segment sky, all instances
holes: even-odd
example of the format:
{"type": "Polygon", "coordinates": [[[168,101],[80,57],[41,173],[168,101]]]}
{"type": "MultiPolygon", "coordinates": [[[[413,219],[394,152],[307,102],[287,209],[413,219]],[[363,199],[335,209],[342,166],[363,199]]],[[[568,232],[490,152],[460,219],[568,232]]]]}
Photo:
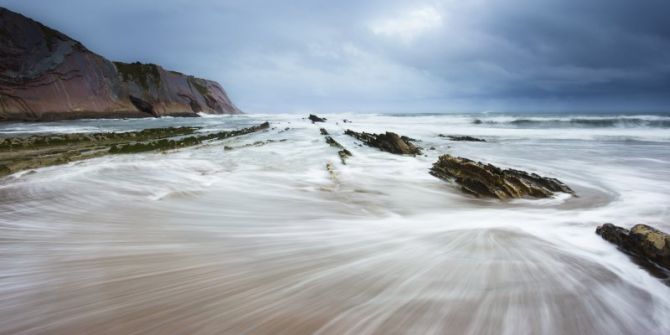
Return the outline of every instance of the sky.
{"type": "Polygon", "coordinates": [[[215,80],[221,83],[238,106],[246,112],[499,112],[627,112],[670,111],[670,1],[666,0],[345,0],[334,1],[188,0],[126,0],[104,1],[78,0],[0,0],[0,5],[35,19],[80,41],[90,49],[112,60],[157,63],[168,69],[215,80]]]}

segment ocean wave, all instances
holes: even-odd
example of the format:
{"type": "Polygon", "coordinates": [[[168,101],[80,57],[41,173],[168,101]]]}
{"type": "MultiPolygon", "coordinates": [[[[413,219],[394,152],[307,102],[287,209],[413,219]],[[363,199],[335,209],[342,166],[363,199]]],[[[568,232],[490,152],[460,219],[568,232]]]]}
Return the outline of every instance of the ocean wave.
{"type": "Polygon", "coordinates": [[[616,117],[562,117],[558,118],[542,117],[501,118],[483,119],[476,118],[471,122],[474,124],[504,126],[524,128],[632,128],[636,127],[657,128],[670,128],[670,117],[660,116],[620,116],[616,117]]]}

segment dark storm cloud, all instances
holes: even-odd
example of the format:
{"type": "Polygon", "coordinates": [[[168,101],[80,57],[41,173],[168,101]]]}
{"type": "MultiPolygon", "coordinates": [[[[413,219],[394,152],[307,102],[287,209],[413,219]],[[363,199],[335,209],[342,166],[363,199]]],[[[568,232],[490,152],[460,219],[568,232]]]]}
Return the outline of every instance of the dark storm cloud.
{"type": "Polygon", "coordinates": [[[0,0],[1,5],[35,18],[80,40],[91,49],[113,59],[159,63],[169,68],[219,80],[246,111],[291,111],[307,109],[386,111],[517,110],[652,110],[670,108],[670,21],[665,17],[670,10],[670,0],[577,0],[363,1],[213,1],[166,1],[128,0],[100,2],[77,0],[52,1],[0,0]]]}

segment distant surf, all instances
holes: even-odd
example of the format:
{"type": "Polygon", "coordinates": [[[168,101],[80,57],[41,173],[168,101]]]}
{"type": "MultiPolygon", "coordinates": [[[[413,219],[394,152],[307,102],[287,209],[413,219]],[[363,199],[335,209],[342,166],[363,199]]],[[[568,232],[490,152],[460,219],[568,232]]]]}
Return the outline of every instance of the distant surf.
{"type": "Polygon", "coordinates": [[[472,124],[479,124],[505,126],[524,128],[607,128],[611,127],[626,128],[638,127],[657,128],[670,128],[670,117],[664,116],[623,116],[611,117],[607,116],[599,117],[590,117],[586,116],[576,117],[509,117],[475,118],[472,124]]]}

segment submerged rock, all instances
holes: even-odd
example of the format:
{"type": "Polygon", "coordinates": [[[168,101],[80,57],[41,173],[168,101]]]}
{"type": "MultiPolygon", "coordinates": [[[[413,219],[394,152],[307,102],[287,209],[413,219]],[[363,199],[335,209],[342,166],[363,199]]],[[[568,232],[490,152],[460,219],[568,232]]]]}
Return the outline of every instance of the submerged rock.
{"type": "Polygon", "coordinates": [[[221,86],[215,82],[166,70],[157,65],[151,64],[112,62],[88,49],[82,44],[59,32],[21,15],[0,7],[0,121],[16,120],[23,121],[45,121],[84,118],[116,118],[174,116],[196,116],[200,113],[219,114],[237,114],[241,112],[231,101],[221,86]]]}
{"type": "Polygon", "coordinates": [[[310,114],[308,118],[313,123],[321,122],[325,122],[327,120],[326,118],[322,118],[312,114],[310,114]]]}
{"type": "Polygon", "coordinates": [[[352,156],[352,153],[339,143],[330,136],[326,129],[322,128],[320,128],[320,133],[325,136],[326,143],[327,143],[331,146],[339,149],[338,154],[341,160],[342,164],[346,165],[346,159],[352,156]]]}
{"type": "Polygon", "coordinates": [[[596,228],[596,233],[606,240],[616,245],[624,251],[656,264],[670,271],[670,235],[647,225],[642,224],[638,224],[631,228],[630,230],[608,223],[596,228]]]}
{"type": "Polygon", "coordinates": [[[410,142],[414,141],[414,139],[404,136],[399,136],[398,134],[391,132],[387,132],[383,134],[377,134],[362,132],[357,132],[350,130],[346,130],[345,134],[353,137],[369,146],[378,148],[378,149],[395,154],[408,155],[421,155],[421,150],[410,142]]]}
{"type": "Polygon", "coordinates": [[[438,178],[449,181],[454,181],[459,184],[464,192],[479,197],[497,198],[502,200],[506,199],[527,197],[540,198],[550,197],[557,192],[574,194],[574,191],[557,179],[543,177],[536,174],[512,169],[502,169],[490,164],[485,164],[460,157],[455,157],[448,155],[442,155],[429,172],[438,178]]]}
{"type": "Polygon", "coordinates": [[[474,137],[470,136],[460,136],[444,135],[440,134],[439,137],[447,138],[452,141],[460,141],[479,142],[486,142],[486,140],[484,139],[474,137]]]}
{"type": "Polygon", "coordinates": [[[192,146],[215,140],[220,140],[266,130],[271,126],[267,121],[262,124],[242,129],[209,133],[196,132],[201,128],[190,127],[168,128],[155,128],[138,131],[115,133],[79,133],[48,135],[35,135],[27,137],[20,137],[0,139],[0,177],[20,171],[92,158],[112,154],[127,154],[152,151],[164,151],[192,146]]]}

